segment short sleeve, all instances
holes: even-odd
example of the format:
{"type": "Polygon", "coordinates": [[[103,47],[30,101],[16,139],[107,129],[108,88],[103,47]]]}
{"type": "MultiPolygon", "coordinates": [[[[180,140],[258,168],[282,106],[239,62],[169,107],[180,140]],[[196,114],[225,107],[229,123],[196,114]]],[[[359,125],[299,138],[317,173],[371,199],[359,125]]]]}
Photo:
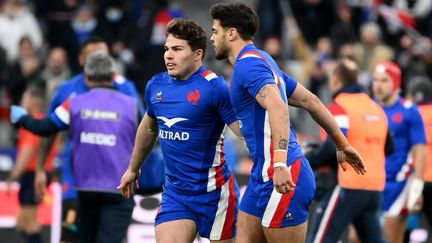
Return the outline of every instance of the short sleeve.
{"type": "Polygon", "coordinates": [[[414,106],[410,108],[408,117],[409,127],[409,132],[410,140],[412,145],[421,144],[426,144],[426,137],[424,123],[420,113],[417,106],[414,106]]]}
{"type": "Polygon", "coordinates": [[[227,125],[230,125],[237,120],[235,113],[232,106],[230,98],[229,87],[226,81],[222,78],[218,78],[218,80],[214,80],[215,86],[214,84],[212,95],[213,93],[213,105],[215,109],[222,118],[227,125]]]}
{"type": "Polygon", "coordinates": [[[147,108],[146,112],[150,117],[155,118],[155,117],[152,106],[151,101],[151,85],[153,82],[151,79],[147,84],[145,89],[145,93],[144,95],[147,108]]]}
{"type": "Polygon", "coordinates": [[[54,94],[48,109],[48,114],[52,113],[58,107],[64,102],[66,97],[63,97],[66,91],[66,85],[64,84],[62,85],[60,85],[56,92],[54,94]]]}
{"type": "Polygon", "coordinates": [[[71,122],[70,119],[70,104],[72,97],[70,96],[59,106],[54,110],[55,111],[49,114],[50,118],[57,127],[61,129],[65,129],[69,127],[71,122]]]}
{"type": "Polygon", "coordinates": [[[285,85],[286,92],[286,96],[289,97],[293,94],[297,86],[297,84],[298,82],[290,76],[284,73],[283,72],[285,85]]]}
{"type": "Polygon", "coordinates": [[[254,97],[255,97],[264,85],[269,84],[277,84],[274,78],[273,73],[269,65],[263,60],[259,58],[252,57],[248,57],[238,61],[235,67],[235,74],[234,79],[239,83],[254,97]]]}

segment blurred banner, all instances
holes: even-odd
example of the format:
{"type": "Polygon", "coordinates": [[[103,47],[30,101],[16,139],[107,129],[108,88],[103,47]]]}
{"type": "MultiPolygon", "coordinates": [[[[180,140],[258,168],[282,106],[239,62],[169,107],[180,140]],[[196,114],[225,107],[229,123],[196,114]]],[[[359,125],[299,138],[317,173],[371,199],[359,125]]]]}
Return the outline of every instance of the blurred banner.
{"type": "MultiPolygon", "coordinates": [[[[46,194],[42,202],[39,206],[38,213],[38,218],[39,222],[42,226],[50,228],[49,238],[51,243],[58,243],[60,238],[61,214],[61,185],[57,182],[53,182],[48,186],[46,194]]],[[[6,193],[6,183],[2,181],[0,183],[0,239],[4,242],[15,242],[15,236],[11,235],[13,231],[9,230],[15,227],[16,221],[20,206],[18,198],[19,184],[17,183],[12,184],[11,190],[9,194],[6,193]]]]}

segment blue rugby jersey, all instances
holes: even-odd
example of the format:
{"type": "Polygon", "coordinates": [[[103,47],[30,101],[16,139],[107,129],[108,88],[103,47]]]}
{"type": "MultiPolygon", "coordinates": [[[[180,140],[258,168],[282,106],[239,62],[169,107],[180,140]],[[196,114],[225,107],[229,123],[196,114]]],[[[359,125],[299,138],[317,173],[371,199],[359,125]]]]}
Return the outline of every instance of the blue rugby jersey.
{"type": "MultiPolygon", "coordinates": [[[[249,44],[242,49],[238,56],[234,65],[234,71],[232,76],[231,91],[231,100],[238,119],[241,123],[241,129],[254,163],[252,170],[252,175],[261,182],[265,182],[272,179],[274,170],[273,163],[273,145],[270,128],[268,112],[254,99],[262,87],[267,84],[278,84],[282,99],[287,103],[287,97],[292,95],[297,85],[296,81],[280,70],[274,60],[265,52],[256,48],[253,44],[249,44]]],[[[301,149],[297,142],[296,134],[291,125],[287,160],[288,166],[295,162],[302,154],[301,149]]]]}
{"type": "Polygon", "coordinates": [[[408,155],[411,147],[417,144],[426,144],[425,128],[417,106],[410,101],[400,98],[394,105],[382,107],[386,114],[389,125],[389,129],[393,137],[394,147],[394,152],[386,157],[386,181],[402,181],[407,179],[412,170],[412,162],[408,160],[408,155]]]}
{"type": "MultiPolygon", "coordinates": [[[[58,89],[53,97],[50,105],[48,110],[48,114],[52,113],[55,109],[59,106],[71,95],[76,95],[84,93],[89,91],[90,89],[85,82],[83,73],[80,73],[64,83],[60,85],[58,89]]],[[[140,100],[139,95],[132,81],[128,80],[124,77],[120,75],[116,75],[113,81],[113,86],[119,91],[124,94],[128,95],[137,99],[140,112],[144,115],[144,108],[140,100]]]]}
{"type": "Polygon", "coordinates": [[[186,80],[175,80],[165,72],[154,76],[147,85],[145,93],[145,100],[147,104],[147,114],[158,121],[159,129],[159,140],[165,163],[166,179],[166,185],[187,191],[208,192],[220,187],[227,181],[232,173],[224,157],[224,140],[223,133],[226,124],[230,125],[237,120],[230,102],[228,85],[223,79],[204,67],[201,67],[186,80]]]}

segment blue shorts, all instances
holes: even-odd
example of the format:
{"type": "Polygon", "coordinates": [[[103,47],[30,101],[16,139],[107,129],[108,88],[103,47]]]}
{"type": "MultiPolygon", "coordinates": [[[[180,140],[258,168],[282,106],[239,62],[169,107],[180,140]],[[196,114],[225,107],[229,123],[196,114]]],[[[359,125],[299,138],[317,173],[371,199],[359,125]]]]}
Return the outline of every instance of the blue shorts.
{"type": "Polygon", "coordinates": [[[255,216],[261,218],[261,222],[264,227],[275,228],[281,228],[291,226],[299,225],[307,221],[309,207],[314,197],[316,187],[314,175],[307,159],[303,157],[297,160],[290,166],[291,174],[293,181],[296,185],[295,189],[287,194],[281,194],[276,191],[272,180],[264,183],[260,182],[255,178],[251,177],[241,202],[240,209],[247,213],[255,216]]]}
{"type": "Polygon", "coordinates": [[[19,184],[20,182],[20,187],[18,197],[19,195],[19,201],[21,205],[38,205],[40,201],[36,199],[35,192],[34,182],[35,178],[35,173],[33,172],[25,172],[20,179],[19,184]]]}
{"type": "Polygon", "coordinates": [[[237,217],[239,190],[233,174],[228,181],[221,187],[211,192],[199,194],[197,193],[192,194],[184,191],[177,190],[169,186],[165,186],[159,210],[155,220],[156,225],[166,222],[183,219],[188,219],[193,220],[196,224],[198,232],[200,236],[212,240],[225,240],[235,237],[236,221],[237,217]]]}
{"type": "Polygon", "coordinates": [[[408,199],[409,188],[410,182],[413,178],[414,174],[411,174],[407,180],[399,181],[387,181],[383,193],[383,209],[385,216],[408,216],[408,210],[406,206],[406,203],[408,199]]]}

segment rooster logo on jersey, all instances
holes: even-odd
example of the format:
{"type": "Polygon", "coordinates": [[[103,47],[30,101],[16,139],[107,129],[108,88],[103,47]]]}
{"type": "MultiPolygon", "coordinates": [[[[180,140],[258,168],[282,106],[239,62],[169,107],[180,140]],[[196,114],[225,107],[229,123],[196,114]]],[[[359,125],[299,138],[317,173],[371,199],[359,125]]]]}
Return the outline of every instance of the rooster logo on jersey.
{"type": "Polygon", "coordinates": [[[195,105],[197,105],[198,102],[200,98],[200,90],[198,89],[196,89],[195,92],[190,92],[187,97],[188,102],[190,102],[195,105]]]}

